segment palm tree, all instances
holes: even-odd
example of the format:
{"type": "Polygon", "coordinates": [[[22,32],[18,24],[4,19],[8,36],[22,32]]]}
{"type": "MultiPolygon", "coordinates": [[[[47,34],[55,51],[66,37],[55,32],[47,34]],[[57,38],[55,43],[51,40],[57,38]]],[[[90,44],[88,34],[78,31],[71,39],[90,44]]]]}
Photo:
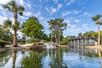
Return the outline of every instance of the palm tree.
{"type": "Polygon", "coordinates": [[[67,24],[63,22],[63,19],[59,18],[57,19],[56,19],[48,21],[48,22],[50,26],[50,28],[49,29],[53,32],[50,34],[54,34],[50,37],[53,37],[53,35],[56,40],[56,45],[60,45],[60,41],[61,31],[62,33],[65,28],[66,28],[67,24]]]}
{"type": "Polygon", "coordinates": [[[11,12],[13,13],[13,24],[12,22],[13,25],[12,26],[14,31],[13,38],[13,46],[16,47],[17,47],[17,21],[18,15],[22,16],[23,15],[24,7],[20,5],[16,5],[18,4],[13,0],[14,1],[11,1],[7,4],[2,6],[7,9],[11,12]]]}
{"type": "Polygon", "coordinates": [[[95,21],[98,27],[98,45],[100,45],[100,25],[102,25],[102,22],[100,21],[101,15],[97,15],[93,17],[93,21],[95,21]]]}

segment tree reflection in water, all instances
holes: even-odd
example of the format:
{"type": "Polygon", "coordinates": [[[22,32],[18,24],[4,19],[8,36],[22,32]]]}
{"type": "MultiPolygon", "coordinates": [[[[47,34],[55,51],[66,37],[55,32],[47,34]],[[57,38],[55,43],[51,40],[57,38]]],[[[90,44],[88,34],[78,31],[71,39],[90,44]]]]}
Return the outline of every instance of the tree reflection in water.
{"type": "Polygon", "coordinates": [[[63,63],[63,52],[66,50],[63,51],[62,49],[58,48],[55,50],[48,51],[51,53],[49,53],[50,55],[51,61],[52,61],[50,65],[51,67],[52,68],[68,68],[66,64],[63,63]]]}
{"type": "Polygon", "coordinates": [[[102,51],[99,50],[98,53],[100,59],[100,63],[101,67],[102,68],[102,51]]]}
{"type": "MultiPolygon", "coordinates": [[[[12,53],[8,51],[5,53],[0,54],[0,67],[9,68],[67,68],[71,66],[72,63],[73,65],[73,62],[75,62],[74,64],[77,66],[77,61],[76,63],[75,61],[78,60],[83,62],[87,64],[90,60],[92,63],[93,64],[98,64],[101,65],[101,68],[102,68],[102,55],[102,51],[98,50],[97,51],[89,49],[81,49],[80,47],[80,50],[76,49],[61,48],[58,48],[54,49],[44,50],[40,52],[34,51],[28,50],[30,51],[19,51],[13,50],[12,53]],[[76,58],[75,58],[72,57],[76,56],[76,58]],[[94,63],[94,59],[95,59],[95,63],[94,63]],[[74,59],[70,59],[72,60],[69,59],[72,58],[74,59]],[[66,58],[68,57],[70,58],[66,58]],[[69,60],[69,61],[66,60],[69,60]],[[71,61],[72,61],[72,62],[70,62],[71,61]]],[[[79,67],[81,64],[81,62],[78,62],[79,65],[80,63],[79,67]]]]}
{"type": "Polygon", "coordinates": [[[42,61],[41,63],[42,59],[42,58],[44,54],[43,52],[39,52],[41,53],[34,51],[30,51],[29,55],[25,55],[23,59],[22,60],[22,67],[25,68],[41,68],[42,66],[42,61]]]}
{"type": "Polygon", "coordinates": [[[13,62],[12,68],[15,68],[16,58],[17,50],[13,50],[12,53],[12,60],[13,58],[12,62],[13,62]]]}
{"type": "Polygon", "coordinates": [[[1,66],[5,65],[8,61],[10,57],[10,52],[8,51],[6,52],[0,53],[0,66],[1,66]]]}

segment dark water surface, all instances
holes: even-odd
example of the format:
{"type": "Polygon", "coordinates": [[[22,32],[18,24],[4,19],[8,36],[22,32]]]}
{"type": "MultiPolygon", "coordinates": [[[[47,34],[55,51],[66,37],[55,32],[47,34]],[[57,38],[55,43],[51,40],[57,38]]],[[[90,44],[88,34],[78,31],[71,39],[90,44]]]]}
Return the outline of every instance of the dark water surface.
{"type": "Polygon", "coordinates": [[[81,49],[65,48],[59,48],[55,49],[52,49],[44,50],[40,52],[36,51],[14,51],[14,50],[12,51],[8,51],[4,53],[0,53],[0,68],[102,68],[102,60],[101,55],[102,57],[102,52],[97,50],[82,49],[81,47],[81,49]]]}

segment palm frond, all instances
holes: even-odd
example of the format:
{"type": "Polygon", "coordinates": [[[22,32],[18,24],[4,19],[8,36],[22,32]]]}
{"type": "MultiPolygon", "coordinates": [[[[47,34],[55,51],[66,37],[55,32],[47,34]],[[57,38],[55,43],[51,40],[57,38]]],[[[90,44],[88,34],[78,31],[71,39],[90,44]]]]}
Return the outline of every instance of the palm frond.
{"type": "Polygon", "coordinates": [[[100,19],[100,15],[95,15],[97,16],[92,17],[93,21],[96,21],[100,19]]]}

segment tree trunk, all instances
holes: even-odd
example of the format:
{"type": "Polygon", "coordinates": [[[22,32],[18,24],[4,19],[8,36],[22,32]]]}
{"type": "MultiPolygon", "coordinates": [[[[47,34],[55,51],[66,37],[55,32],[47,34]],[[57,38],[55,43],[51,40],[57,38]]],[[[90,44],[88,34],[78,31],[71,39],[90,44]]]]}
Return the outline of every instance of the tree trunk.
{"type": "Polygon", "coordinates": [[[14,30],[13,41],[13,47],[17,47],[17,37],[16,30],[14,30]]]}
{"type": "Polygon", "coordinates": [[[100,24],[98,24],[98,45],[100,45],[100,24]]]}
{"type": "Polygon", "coordinates": [[[13,26],[14,30],[13,28],[14,32],[13,39],[13,47],[17,47],[17,32],[16,34],[17,30],[16,28],[16,24],[17,20],[16,22],[17,18],[17,13],[15,11],[14,16],[13,26]]]}

